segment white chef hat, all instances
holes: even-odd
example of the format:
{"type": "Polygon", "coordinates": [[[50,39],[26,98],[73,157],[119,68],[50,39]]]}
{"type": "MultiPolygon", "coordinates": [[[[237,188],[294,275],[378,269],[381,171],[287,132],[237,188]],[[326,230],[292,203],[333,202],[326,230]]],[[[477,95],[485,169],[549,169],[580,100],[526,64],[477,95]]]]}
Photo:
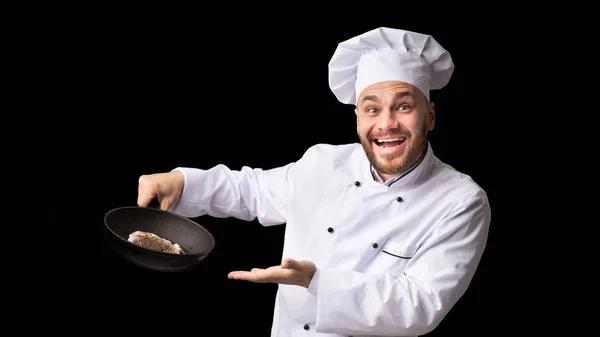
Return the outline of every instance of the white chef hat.
{"type": "Polygon", "coordinates": [[[370,85],[377,82],[392,80],[397,80],[409,83],[418,88],[429,101],[431,90],[443,88],[449,81],[454,69],[453,61],[450,55],[432,36],[404,30],[381,27],[352,38],[340,43],[335,51],[329,64],[329,84],[332,91],[338,100],[346,104],[356,104],[358,97],[363,90],[370,85]]]}

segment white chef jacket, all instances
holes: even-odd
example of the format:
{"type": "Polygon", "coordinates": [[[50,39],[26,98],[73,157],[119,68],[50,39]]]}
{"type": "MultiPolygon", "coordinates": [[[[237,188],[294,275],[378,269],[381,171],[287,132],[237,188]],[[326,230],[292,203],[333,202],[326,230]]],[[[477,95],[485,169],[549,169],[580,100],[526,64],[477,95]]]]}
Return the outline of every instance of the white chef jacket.
{"type": "Polygon", "coordinates": [[[282,167],[267,170],[247,167],[235,171],[222,164],[209,169],[175,168],[185,175],[185,183],[180,200],[169,210],[187,217],[206,215],[217,217],[233,217],[248,221],[256,219],[264,226],[286,224],[283,257],[313,261],[318,268],[308,288],[280,284],[276,296],[271,337],[320,336],[418,336],[433,330],[467,289],[486,245],[491,213],[486,193],[471,178],[439,160],[434,154],[429,143],[425,157],[413,170],[388,186],[373,179],[370,163],[359,143],[343,145],[320,144],[310,147],[299,160],[282,167]]]}

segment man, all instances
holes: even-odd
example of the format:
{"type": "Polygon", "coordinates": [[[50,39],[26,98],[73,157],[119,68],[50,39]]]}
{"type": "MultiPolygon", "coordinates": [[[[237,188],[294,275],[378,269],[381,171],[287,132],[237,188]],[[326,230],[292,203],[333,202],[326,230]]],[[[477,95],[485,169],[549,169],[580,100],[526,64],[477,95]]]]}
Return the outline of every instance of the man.
{"type": "Polygon", "coordinates": [[[209,169],[177,168],[171,172],[140,176],[138,205],[145,206],[156,197],[163,208],[191,218],[206,215],[259,221],[264,226],[286,224],[283,259],[280,265],[264,269],[230,272],[229,278],[257,282],[274,282],[279,284],[275,305],[272,336],[414,336],[428,333],[436,327],[467,289],[485,248],[490,220],[490,210],[486,193],[471,178],[440,161],[434,154],[427,137],[435,122],[435,105],[429,101],[430,90],[443,88],[448,82],[455,67],[450,54],[430,36],[402,30],[380,28],[340,43],[329,65],[330,87],[341,103],[354,104],[360,144],[334,145],[319,144],[309,148],[297,162],[269,170],[245,167],[236,172],[221,164],[209,169]]]}

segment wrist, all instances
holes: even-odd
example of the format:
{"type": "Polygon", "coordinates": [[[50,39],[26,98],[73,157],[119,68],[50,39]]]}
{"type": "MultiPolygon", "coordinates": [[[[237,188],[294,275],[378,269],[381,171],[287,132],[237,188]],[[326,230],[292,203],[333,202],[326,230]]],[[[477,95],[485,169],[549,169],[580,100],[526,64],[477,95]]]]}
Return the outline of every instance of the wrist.
{"type": "Polygon", "coordinates": [[[173,175],[175,181],[175,185],[177,189],[177,193],[180,197],[182,195],[183,189],[185,185],[185,176],[182,171],[177,170],[175,170],[170,173],[173,175]]]}

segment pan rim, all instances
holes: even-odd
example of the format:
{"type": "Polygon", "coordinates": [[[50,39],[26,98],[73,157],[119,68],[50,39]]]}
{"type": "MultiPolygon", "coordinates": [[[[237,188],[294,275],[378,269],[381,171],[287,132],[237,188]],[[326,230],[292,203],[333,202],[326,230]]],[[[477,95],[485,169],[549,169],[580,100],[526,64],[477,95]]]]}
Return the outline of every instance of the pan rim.
{"type": "Polygon", "coordinates": [[[170,211],[138,206],[121,206],[109,210],[105,213],[103,221],[105,229],[109,231],[112,235],[112,236],[129,246],[141,251],[160,256],[179,259],[194,259],[207,256],[213,251],[216,245],[216,241],[213,235],[206,228],[189,218],[180,215],[170,211]],[[159,252],[136,245],[130,242],[115,232],[107,223],[107,219],[110,214],[123,209],[146,209],[162,213],[166,213],[173,216],[197,226],[201,230],[205,232],[211,241],[211,245],[209,249],[201,253],[193,254],[175,254],[159,252]]]}

